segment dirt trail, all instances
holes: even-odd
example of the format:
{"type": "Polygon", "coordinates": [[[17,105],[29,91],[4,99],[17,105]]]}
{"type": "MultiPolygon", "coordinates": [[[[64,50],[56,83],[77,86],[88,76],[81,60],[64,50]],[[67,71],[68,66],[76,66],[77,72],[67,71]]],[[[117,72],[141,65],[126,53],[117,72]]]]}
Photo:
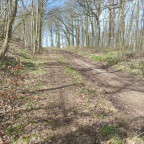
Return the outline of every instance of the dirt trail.
{"type": "MultiPolygon", "coordinates": [[[[114,95],[115,91],[120,89],[124,89],[118,76],[114,74],[110,74],[103,69],[98,67],[102,65],[98,63],[93,63],[76,55],[62,51],[60,51],[68,60],[62,57],[62,55],[54,51],[46,50],[41,54],[37,55],[33,58],[31,60],[35,66],[25,70],[29,77],[26,77],[25,82],[26,97],[23,104],[18,107],[14,119],[14,130],[10,131],[11,138],[7,132],[7,126],[9,123],[9,116],[5,115],[4,120],[0,119],[3,125],[0,128],[0,135],[2,130],[2,140],[7,144],[12,143],[13,136],[19,144],[27,143],[34,144],[107,144],[116,140],[126,140],[129,136],[133,137],[142,133],[144,129],[143,124],[143,116],[136,114],[130,116],[121,111],[117,110],[109,100],[103,97],[97,88],[103,87],[102,91],[105,92],[104,96],[114,95]],[[70,68],[71,66],[80,71],[80,74],[70,68]],[[88,79],[87,82],[83,75],[88,79]],[[17,127],[21,129],[16,130],[17,127]]],[[[136,87],[129,86],[128,88],[133,90],[128,91],[135,91],[136,87]]],[[[116,93],[120,94],[126,92],[127,89],[116,93]]]]}
{"type": "MultiPolygon", "coordinates": [[[[78,82],[73,78],[65,72],[66,67],[70,65],[66,62],[61,60],[61,55],[57,54],[52,51],[48,51],[43,54],[43,56],[38,64],[35,71],[30,71],[29,75],[29,79],[31,79],[31,88],[29,92],[29,97],[34,99],[33,102],[32,108],[24,112],[27,116],[27,125],[23,131],[24,134],[28,135],[31,140],[30,142],[31,144],[35,143],[40,144],[96,144],[96,143],[100,144],[100,141],[104,141],[108,139],[107,137],[103,137],[100,133],[97,132],[100,128],[106,125],[111,124],[114,118],[112,109],[106,111],[107,107],[113,107],[107,103],[108,106],[104,106],[103,104],[105,101],[100,102],[100,98],[96,97],[92,92],[87,93],[85,86],[79,80],[78,82]],[[108,113],[109,119],[104,117],[102,121],[95,117],[103,112],[108,113]],[[38,138],[34,140],[33,133],[38,134],[38,138]],[[80,95],[82,88],[86,90],[80,95]],[[100,109],[95,110],[98,103],[100,109]]],[[[118,136],[123,134],[123,132],[114,131],[118,136]]]]}
{"type": "Polygon", "coordinates": [[[89,80],[103,88],[103,89],[108,96],[111,101],[118,107],[120,107],[123,109],[131,109],[136,110],[139,114],[144,115],[144,84],[142,83],[140,83],[129,77],[128,77],[120,72],[116,71],[112,69],[110,70],[103,65],[102,63],[98,62],[94,62],[76,54],[74,54],[70,52],[64,51],[60,51],[60,53],[62,53],[64,57],[66,57],[73,66],[73,68],[77,69],[78,70],[89,80]]]}

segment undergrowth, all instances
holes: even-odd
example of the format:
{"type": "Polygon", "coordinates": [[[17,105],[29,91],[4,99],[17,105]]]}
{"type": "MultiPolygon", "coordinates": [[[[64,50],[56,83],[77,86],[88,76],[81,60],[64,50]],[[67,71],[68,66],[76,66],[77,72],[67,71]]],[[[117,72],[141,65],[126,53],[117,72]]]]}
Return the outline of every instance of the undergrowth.
{"type": "Polygon", "coordinates": [[[105,62],[109,65],[112,66],[117,64],[121,61],[120,60],[118,56],[118,53],[114,52],[110,52],[104,55],[95,55],[91,56],[91,59],[97,61],[101,61],[105,62]]]}
{"type": "Polygon", "coordinates": [[[16,120],[19,114],[20,109],[21,110],[20,106],[27,102],[27,99],[29,99],[27,96],[25,81],[26,74],[24,71],[24,69],[29,69],[29,67],[33,67],[35,65],[29,65],[26,63],[28,54],[25,54],[25,56],[22,60],[21,57],[19,57],[14,58],[15,56],[8,57],[2,62],[0,62],[0,117],[1,119],[0,120],[1,124],[4,129],[2,130],[0,129],[1,132],[7,134],[13,143],[16,143],[17,140],[20,136],[22,132],[22,127],[20,123],[20,125],[16,124],[16,120]],[[4,124],[4,119],[6,120],[4,124]]]}

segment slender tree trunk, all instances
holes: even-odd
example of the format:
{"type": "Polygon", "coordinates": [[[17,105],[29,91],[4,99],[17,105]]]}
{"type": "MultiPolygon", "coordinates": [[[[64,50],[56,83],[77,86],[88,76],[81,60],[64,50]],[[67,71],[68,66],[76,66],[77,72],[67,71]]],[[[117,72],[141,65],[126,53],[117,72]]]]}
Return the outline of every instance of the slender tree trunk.
{"type": "Polygon", "coordinates": [[[73,47],[75,42],[74,39],[74,18],[72,16],[71,20],[72,18],[72,45],[73,47]]]}
{"type": "MultiPolygon", "coordinates": [[[[23,34],[24,46],[25,50],[27,47],[27,43],[26,30],[26,24],[24,18],[25,17],[22,18],[23,28],[23,34]]],[[[24,16],[24,5],[23,7],[23,14],[24,16]]]]}
{"type": "Polygon", "coordinates": [[[38,0],[38,46],[37,51],[39,52],[42,47],[42,24],[43,10],[43,0],[38,0]]]}
{"type": "Polygon", "coordinates": [[[59,26],[60,27],[58,23],[58,25],[57,28],[58,26],[57,35],[57,47],[60,48],[60,30],[59,26]]]}
{"type": "Polygon", "coordinates": [[[122,0],[120,1],[121,9],[121,35],[120,40],[121,38],[121,45],[123,51],[125,47],[125,21],[124,10],[125,0],[124,1],[122,0]]]}
{"type": "Polygon", "coordinates": [[[85,43],[84,44],[85,39],[84,34],[84,26],[82,24],[81,36],[82,34],[82,47],[84,47],[85,43]]]}
{"type": "Polygon", "coordinates": [[[6,35],[6,37],[1,50],[0,53],[0,59],[3,60],[7,51],[9,47],[9,43],[11,39],[12,29],[13,24],[16,16],[17,10],[18,0],[15,0],[14,3],[14,5],[12,13],[8,21],[6,35]]]}
{"type": "Polygon", "coordinates": [[[133,51],[136,51],[136,48],[138,48],[138,32],[139,18],[139,0],[136,0],[136,12],[135,21],[136,19],[135,28],[135,36],[134,43],[134,47],[133,51]]]}
{"type": "Polygon", "coordinates": [[[85,37],[86,41],[86,47],[89,47],[89,41],[88,28],[88,16],[85,16],[85,35],[86,39],[85,37]]]}
{"type": "Polygon", "coordinates": [[[109,30],[108,43],[108,48],[111,44],[111,35],[112,23],[112,12],[110,8],[109,11],[109,30]]]}
{"type": "Polygon", "coordinates": [[[53,44],[53,29],[52,24],[50,30],[51,43],[51,47],[55,46],[53,44]]]}

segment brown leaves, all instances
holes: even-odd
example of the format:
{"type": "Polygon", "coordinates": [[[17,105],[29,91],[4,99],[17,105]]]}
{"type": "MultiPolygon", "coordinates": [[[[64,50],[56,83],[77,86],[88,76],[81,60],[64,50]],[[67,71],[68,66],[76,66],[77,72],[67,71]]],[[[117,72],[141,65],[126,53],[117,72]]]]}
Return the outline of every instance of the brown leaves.
{"type": "Polygon", "coordinates": [[[8,68],[11,72],[13,69],[13,67],[12,66],[8,66],[8,68]]]}
{"type": "Polygon", "coordinates": [[[0,96],[4,96],[5,95],[5,91],[1,90],[0,91],[0,96]]]}
{"type": "Polygon", "coordinates": [[[9,70],[9,71],[5,71],[1,70],[0,73],[0,99],[2,102],[1,104],[2,108],[9,107],[11,107],[11,111],[14,111],[11,113],[14,113],[17,103],[18,103],[22,100],[18,98],[21,96],[21,95],[18,90],[21,86],[21,90],[23,87],[23,82],[22,84],[24,77],[22,73],[22,64],[19,60],[16,61],[19,61],[19,62],[15,67],[11,66],[9,66],[8,65],[7,70],[9,70]],[[10,71],[10,73],[8,72],[10,71]]]}
{"type": "Polygon", "coordinates": [[[20,75],[18,77],[21,81],[24,80],[24,76],[20,75]]]}

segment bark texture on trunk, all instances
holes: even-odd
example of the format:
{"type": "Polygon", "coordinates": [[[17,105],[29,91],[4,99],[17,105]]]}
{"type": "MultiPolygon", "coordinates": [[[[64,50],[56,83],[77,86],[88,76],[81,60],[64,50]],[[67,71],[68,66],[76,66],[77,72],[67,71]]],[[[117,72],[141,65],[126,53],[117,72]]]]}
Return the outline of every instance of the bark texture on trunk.
{"type": "Polygon", "coordinates": [[[1,50],[0,53],[0,60],[4,60],[5,56],[6,53],[9,47],[9,43],[11,39],[12,29],[13,24],[16,16],[17,10],[18,0],[15,0],[14,3],[14,5],[12,13],[8,21],[6,33],[6,37],[1,50]]]}

